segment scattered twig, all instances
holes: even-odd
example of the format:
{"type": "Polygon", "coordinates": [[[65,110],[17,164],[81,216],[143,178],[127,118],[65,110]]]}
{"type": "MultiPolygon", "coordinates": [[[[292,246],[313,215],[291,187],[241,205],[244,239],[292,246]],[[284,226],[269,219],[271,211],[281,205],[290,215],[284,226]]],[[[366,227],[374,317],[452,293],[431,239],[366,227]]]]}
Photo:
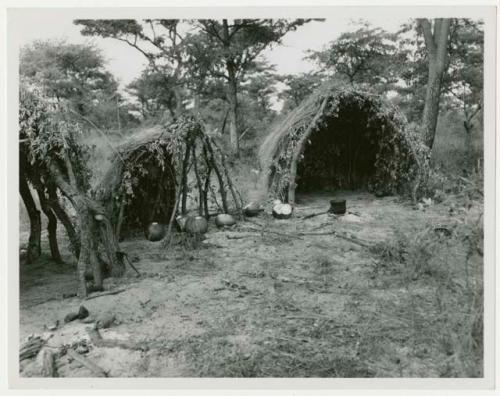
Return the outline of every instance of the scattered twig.
{"type": "Polygon", "coordinates": [[[260,230],[256,230],[254,231],[265,233],[269,233],[291,238],[299,239],[303,239],[304,236],[316,236],[333,235],[339,238],[344,239],[351,242],[368,248],[372,245],[355,237],[351,237],[346,235],[341,234],[337,231],[317,232],[312,233],[310,232],[302,232],[294,234],[289,234],[281,232],[265,229],[264,229],[262,225],[260,230]]]}
{"type": "Polygon", "coordinates": [[[333,235],[339,238],[344,239],[351,242],[367,248],[372,246],[368,243],[363,241],[355,237],[351,237],[341,234],[336,231],[329,231],[327,232],[308,233],[304,232],[300,233],[297,235],[306,236],[316,236],[333,235]]]}
{"type": "Polygon", "coordinates": [[[87,300],[104,296],[109,295],[115,295],[123,292],[127,290],[125,289],[119,289],[117,290],[102,292],[101,293],[92,295],[85,298],[87,300]]]}
{"type": "Polygon", "coordinates": [[[307,215],[302,218],[304,220],[312,218],[316,216],[323,215],[323,214],[327,214],[329,212],[327,211],[323,211],[321,212],[315,212],[311,214],[307,215]]]}
{"type": "Polygon", "coordinates": [[[128,257],[128,255],[124,252],[119,252],[115,253],[118,255],[119,254],[122,259],[124,258],[133,270],[137,273],[138,277],[142,276],[141,275],[139,271],[137,269],[131,262],[128,257]]]}

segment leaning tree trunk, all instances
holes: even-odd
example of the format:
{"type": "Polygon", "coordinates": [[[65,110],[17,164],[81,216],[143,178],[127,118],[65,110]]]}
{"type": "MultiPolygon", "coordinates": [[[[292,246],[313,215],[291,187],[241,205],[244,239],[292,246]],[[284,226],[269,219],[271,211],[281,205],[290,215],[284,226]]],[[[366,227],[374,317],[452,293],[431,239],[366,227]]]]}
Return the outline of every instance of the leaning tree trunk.
{"type": "Polygon", "coordinates": [[[102,206],[79,189],[78,184],[70,166],[72,166],[67,159],[67,171],[70,180],[68,182],[59,168],[55,165],[50,166],[51,173],[54,178],[54,182],[61,191],[70,201],[74,207],[77,213],[80,229],[80,255],[78,261],[77,268],[79,285],[78,288],[78,296],[82,298],[86,297],[88,293],[86,281],[86,276],[88,272],[92,273],[95,287],[102,288],[103,270],[98,256],[99,252],[99,247],[102,247],[107,259],[110,275],[116,277],[122,276],[125,271],[125,265],[123,259],[123,255],[119,247],[113,228],[111,224],[110,217],[102,206]]]}
{"type": "Polygon", "coordinates": [[[27,253],[27,263],[32,263],[41,256],[41,220],[40,211],[38,210],[27,181],[25,177],[20,173],[20,193],[26,208],[30,222],[30,230],[27,253]]]}
{"type": "Polygon", "coordinates": [[[451,19],[447,19],[437,18],[434,23],[434,29],[432,29],[431,22],[426,19],[420,19],[419,24],[423,32],[428,58],[428,77],[422,122],[423,127],[425,144],[431,149],[433,145],[434,141],[439,111],[439,106],[443,76],[446,69],[448,50],[448,43],[451,19]]]}
{"type": "Polygon", "coordinates": [[[110,275],[114,277],[119,277],[123,275],[125,267],[119,246],[110,220],[103,209],[99,205],[83,195],[72,197],[78,215],[80,227],[80,254],[77,266],[79,284],[78,293],[79,297],[85,297],[88,292],[86,281],[87,274],[91,272],[94,282],[95,289],[102,289],[104,276],[110,275]],[[107,265],[104,269],[99,258],[99,247],[101,246],[107,260],[107,265]],[[98,220],[97,215],[101,215],[98,220]]]}
{"type": "Polygon", "coordinates": [[[96,242],[97,234],[94,217],[89,209],[84,204],[77,213],[80,220],[80,254],[77,265],[79,285],[78,286],[78,296],[83,297],[87,296],[88,291],[87,286],[87,275],[92,275],[94,286],[94,290],[102,290],[103,286],[103,269],[101,266],[97,256],[97,251],[98,247],[96,242]]]}
{"type": "Polygon", "coordinates": [[[48,220],[47,228],[49,244],[52,259],[58,264],[62,264],[63,262],[59,249],[58,245],[57,236],[57,218],[54,213],[50,207],[45,193],[41,187],[37,187],[37,192],[41,208],[48,220]]]}
{"type": "Polygon", "coordinates": [[[65,228],[69,241],[70,241],[71,249],[77,260],[80,254],[80,242],[78,234],[76,231],[72,221],[62,206],[57,196],[56,188],[50,187],[49,186],[48,197],[49,198],[48,202],[52,210],[58,219],[65,228]]]}

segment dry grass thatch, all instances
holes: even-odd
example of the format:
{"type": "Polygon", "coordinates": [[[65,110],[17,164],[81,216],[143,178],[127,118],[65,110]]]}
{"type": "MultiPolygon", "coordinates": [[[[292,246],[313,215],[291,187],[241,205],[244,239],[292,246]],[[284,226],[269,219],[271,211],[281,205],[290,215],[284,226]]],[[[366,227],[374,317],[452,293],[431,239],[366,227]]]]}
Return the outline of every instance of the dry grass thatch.
{"type": "Polygon", "coordinates": [[[389,104],[382,98],[359,87],[331,83],[321,87],[288,115],[285,119],[274,127],[261,146],[259,155],[262,172],[261,188],[288,201],[294,201],[298,163],[302,160],[307,144],[314,140],[316,132],[327,129],[332,129],[333,139],[337,139],[339,133],[334,128],[337,122],[342,119],[344,109],[348,106],[366,118],[366,128],[378,146],[373,156],[375,173],[366,187],[373,190],[381,189],[388,193],[401,193],[405,190],[415,195],[423,176],[422,169],[426,168],[427,160],[427,150],[414,130],[408,126],[406,120],[393,105],[389,104]]]}
{"type": "Polygon", "coordinates": [[[97,190],[98,198],[106,204],[112,214],[117,234],[121,233],[122,227],[127,230],[144,229],[151,221],[168,222],[174,207],[176,186],[176,176],[174,163],[169,144],[171,137],[166,129],[159,126],[139,130],[114,149],[110,159],[110,164],[103,177],[97,190]]]}
{"type": "Polygon", "coordinates": [[[161,126],[155,126],[145,129],[136,131],[133,135],[129,136],[124,142],[118,145],[113,150],[110,161],[110,164],[101,181],[98,190],[100,195],[103,199],[107,199],[110,195],[115,193],[120,188],[122,181],[122,175],[126,164],[137,151],[151,143],[159,141],[166,132],[161,126]]]}
{"type": "Polygon", "coordinates": [[[232,183],[226,164],[225,156],[213,138],[206,133],[201,123],[192,117],[181,117],[175,122],[165,126],[154,127],[139,131],[115,149],[109,169],[105,174],[97,191],[100,200],[106,203],[114,218],[119,235],[123,218],[127,229],[144,229],[151,221],[172,225],[173,216],[178,210],[184,214],[188,213],[190,201],[195,201],[199,214],[209,218],[209,210],[215,203],[223,213],[232,210],[231,201],[235,210],[241,210],[241,198],[232,183]],[[211,182],[216,178],[216,185],[211,182]]]}

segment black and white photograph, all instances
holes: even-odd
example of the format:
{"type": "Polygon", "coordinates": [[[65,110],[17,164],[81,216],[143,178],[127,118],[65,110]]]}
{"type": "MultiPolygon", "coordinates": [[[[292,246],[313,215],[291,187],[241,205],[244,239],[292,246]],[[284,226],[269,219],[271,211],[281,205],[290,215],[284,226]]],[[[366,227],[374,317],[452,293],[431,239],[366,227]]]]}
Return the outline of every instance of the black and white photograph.
{"type": "Polygon", "coordinates": [[[494,206],[485,215],[486,177],[494,168],[486,138],[494,149],[494,116],[487,101],[486,59],[496,55],[485,50],[495,8],[433,14],[380,8],[373,12],[354,7],[338,11],[332,6],[323,13],[275,12],[232,16],[236,13],[179,14],[166,11],[116,14],[31,9],[17,12],[14,59],[8,76],[15,76],[15,141],[15,212],[16,265],[10,263],[16,282],[8,284],[18,297],[16,333],[12,336],[17,377],[101,380],[112,378],[164,378],[485,379],[486,334],[492,335],[493,321],[485,321],[485,283],[492,281],[494,243],[484,227],[487,218],[494,220],[494,206]]]}

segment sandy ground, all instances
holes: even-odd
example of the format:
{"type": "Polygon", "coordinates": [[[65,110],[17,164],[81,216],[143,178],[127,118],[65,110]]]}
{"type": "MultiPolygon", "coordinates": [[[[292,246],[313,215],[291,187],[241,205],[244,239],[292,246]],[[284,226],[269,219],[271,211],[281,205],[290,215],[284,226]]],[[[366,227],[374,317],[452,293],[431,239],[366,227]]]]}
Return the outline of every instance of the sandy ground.
{"type": "MultiPolygon", "coordinates": [[[[228,229],[218,230],[213,224],[199,248],[194,250],[181,247],[166,249],[160,244],[138,239],[124,241],[121,248],[127,252],[142,275],[139,279],[130,269],[123,279],[106,279],[106,289],[126,289],[122,293],[81,301],[76,298],[63,299],[62,294],[76,291],[75,270],[69,265],[61,269],[52,264],[21,268],[21,341],[31,334],[51,333],[47,345],[55,350],[62,345],[88,341],[86,328],[93,325],[78,320],[64,325],[63,317],[83,304],[94,318],[106,313],[114,314],[117,320],[110,328],[101,330],[102,338],[135,342],[157,341],[156,347],[145,350],[94,347],[90,342],[87,357],[114,377],[241,376],[283,375],[320,376],[436,377],[446,375],[442,361],[452,359],[443,351],[427,351],[425,338],[412,337],[411,313],[406,312],[409,288],[389,277],[374,276],[374,256],[367,247],[350,241],[349,237],[368,245],[393,238],[395,230],[411,230],[425,224],[447,224],[451,220],[445,205],[434,205],[422,211],[395,197],[376,198],[368,193],[345,193],[349,212],[343,216],[319,215],[304,221],[301,216],[328,209],[330,196],[303,196],[290,220],[276,220],[266,213],[228,229]],[[57,321],[61,324],[55,331],[46,330],[57,321]],[[340,238],[331,230],[349,239],[340,238]]],[[[93,376],[89,370],[67,356],[57,358],[58,376],[81,377],[93,376]]],[[[418,303],[424,307],[433,296],[426,279],[417,279],[413,284],[413,295],[422,296],[418,303]]],[[[21,361],[21,376],[40,376],[40,365],[37,359],[21,361]]]]}

